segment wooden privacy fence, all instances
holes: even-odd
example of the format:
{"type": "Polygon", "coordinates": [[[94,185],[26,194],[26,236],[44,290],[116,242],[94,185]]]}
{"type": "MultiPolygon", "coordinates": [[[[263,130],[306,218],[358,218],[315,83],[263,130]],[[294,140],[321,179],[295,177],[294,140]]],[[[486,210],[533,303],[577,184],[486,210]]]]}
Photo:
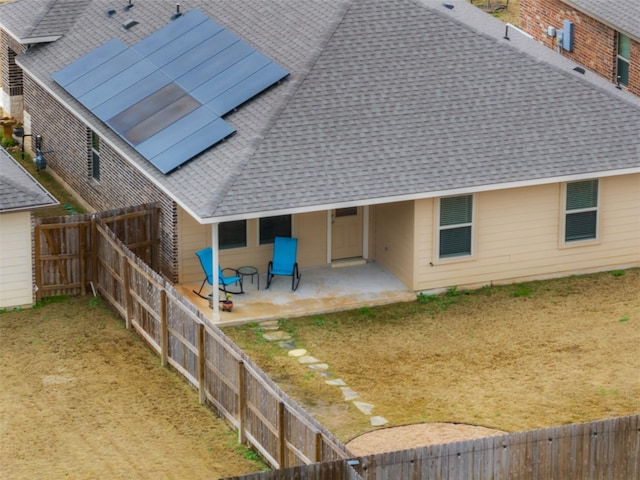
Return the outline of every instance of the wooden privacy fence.
{"type": "Polygon", "coordinates": [[[157,230],[153,223],[154,210],[140,208],[91,216],[78,216],[39,225],[36,234],[38,238],[37,256],[40,273],[39,291],[48,295],[85,293],[88,283],[124,318],[127,327],[135,330],[160,357],[162,365],[171,365],[199,392],[200,402],[208,404],[238,432],[239,441],[250,445],[275,469],[343,459],[353,456],[344,445],[286,394],[244,353],[168,282],[143,261],[154,261],[157,255],[153,252],[157,230]],[[133,245],[144,256],[140,259],[121,239],[126,236],[127,244],[133,245]],[[131,222],[144,230],[137,235],[131,222]]]}
{"type": "Polygon", "coordinates": [[[132,328],[160,355],[162,365],[172,365],[199,393],[200,401],[209,405],[236,430],[240,441],[249,444],[277,471],[252,474],[233,479],[260,480],[314,479],[321,480],[364,480],[543,479],[601,479],[624,480],[640,478],[640,414],[585,424],[577,424],[357,458],[334,436],[291,399],[228,338],[146,263],[157,266],[158,211],[155,206],[147,205],[124,210],[46,220],[36,227],[36,275],[39,296],[86,293],[88,285],[94,289],[116,309],[125,321],[127,328],[132,328]],[[140,258],[125,245],[125,241],[140,254],[140,258]]]}
{"type": "Polygon", "coordinates": [[[96,251],[96,240],[95,229],[98,223],[109,227],[122,242],[143,261],[158,271],[158,240],[159,208],[154,203],[91,214],[45,218],[38,219],[34,230],[35,268],[37,290],[36,295],[38,300],[48,296],[85,294],[91,288],[96,267],[97,256],[92,253],[96,251]]]}
{"type": "Polygon", "coordinates": [[[226,478],[226,480],[273,480],[314,479],[415,480],[584,480],[588,479],[635,480],[640,478],[640,414],[594,422],[542,429],[388,453],[366,456],[350,461],[345,460],[326,465],[326,470],[319,465],[226,478]]]}

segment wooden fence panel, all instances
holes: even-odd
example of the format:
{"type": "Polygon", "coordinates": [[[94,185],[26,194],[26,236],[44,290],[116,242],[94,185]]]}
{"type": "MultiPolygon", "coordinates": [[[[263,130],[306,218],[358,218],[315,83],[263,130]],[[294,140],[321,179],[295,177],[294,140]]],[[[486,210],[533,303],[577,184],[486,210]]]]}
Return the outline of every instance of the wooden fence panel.
{"type": "MultiPolygon", "coordinates": [[[[42,223],[37,226],[34,232],[35,255],[36,261],[36,284],[38,288],[38,299],[48,296],[68,294],[74,295],[86,293],[87,281],[91,278],[90,221],[83,216],[79,217],[61,217],[49,220],[50,223],[42,223]]],[[[42,222],[47,220],[42,218],[42,222]]]]}
{"type": "Polygon", "coordinates": [[[163,281],[160,279],[156,279],[140,265],[136,263],[129,262],[130,267],[129,271],[130,275],[130,289],[128,293],[131,303],[131,310],[132,314],[131,323],[132,325],[158,354],[163,353],[162,328],[162,321],[161,312],[164,311],[164,296],[163,281]]]}
{"type": "MultiPolygon", "coordinates": [[[[71,295],[84,294],[99,283],[96,262],[99,257],[103,259],[103,266],[116,266],[93,250],[97,249],[94,234],[94,223],[101,219],[108,222],[117,232],[114,237],[129,245],[146,260],[157,269],[159,255],[157,251],[159,208],[153,203],[137,206],[124,208],[93,214],[86,214],[36,219],[34,235],[37,299],[55,295],[71,295]]],[[[104,287],[108,292],[113,285],[109,285],[104,287]]]]}
{"type": "Polygon", "coordinates": [[[584,424],[576,424],[426,447],[420,449],[366,456],[359,459],[361,476],[367,480],[400,480],[409,479],[432,480],[449,480],[460,479],[481,480],[520,479],[524,480],[545,479],[569,480],[598,479],[624,480],[638,478],[640,450],[640,414],[584,424]]]}
{"type": "Polygon", "coordinates": [[[100,225],[96,225],[95,230],[94,246],[96,250],[97,261],[95,262],[96,268],[96,278],[94,279],[97,291],[115,307],[123,318],[126,318],[125,297],[123,273],[122,251],[116,239],[112,238],[109,231],[100,225]]]}
{"type": "Polygon", "coordinates": [[[350,467],[347,461],[335,461],[288,468],[269,472],[264,472],[232,477],[228,477],[222,480],[324,480],[361,480],[362,478],[354,469],[350,467]]]}
{"type": "Polygon", "coordinates": [[[166,312],[167,334],[166,356],[169,363],[187,379],[191,385],[197,388],[199,384],[198,376],[199,370],[199,352],[198,347],[199,343],[198,330],[200,323],[195,315],[184,304],[175,291],[166,293],[166,312]]]}
{"type": "Polygon", "coordinates": [[[244,383],[241,377],[241,372],[245,370],[241,356],[228,347],[215,332],[206,327],[205,332],[205,357],[204,388],[206,398],[218,412],[222,416],[226,418],[236,429],[240,429],[240,385],[244,383]]]}
{"type": "Polygon", "coordinates": [[[244,408],[240,411],[244,435],[272,465],[278,468],[284,467],[281,457],[280,443],[281,433],[279,427],[282,413],[280,407],[280,398],[251,366],[245,362],[245,367],[248,374],[243,377],[244,383],[242,387],[244,394],[244,408]]]}

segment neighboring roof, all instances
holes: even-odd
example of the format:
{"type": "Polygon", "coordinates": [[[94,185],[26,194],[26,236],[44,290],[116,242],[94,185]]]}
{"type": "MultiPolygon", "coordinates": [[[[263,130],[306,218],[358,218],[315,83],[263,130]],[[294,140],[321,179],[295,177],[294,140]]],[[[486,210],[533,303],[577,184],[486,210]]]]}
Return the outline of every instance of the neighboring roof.
{"type": "Polygon", "coordinates": [[[74,24],[91,0],[21,0],[7,3],[0,6],[0,24],[17,40],[23,45],[55,41],[67,32],[74,24]]]}
{"type": "Polygon", "coordinates": [[[52,81],[52,74],[115,36],[130,45],[168,23],[172,11],[150,0],[137,0],[132,11],[109,18],[100,14],[114,2],[94,0],[69,34],[52,44],[33,48],[16,59],[26,72],[80,117],[190,213],[204,222],[385,202],[640,171],[640,100],[590,73],[577,73],[569,60],[512,29],[506,41],[504,24],[465,1],[454,0],[451,11],[438,1],[400,0],[272,0],[263,3],[252,0],[182,1],[182,11],[198,8],[290,71],[289,78],[224,117],[238,132],[165,177],[52,81]],[[125,32],[120,25],[129,17],[141,23],[125,32]]]}
{"type": "Polygon", "coordinates": [[[560,0],[565,3],[588,15],[601,21],[618,31],[620,31],[640,42],[640,0],[615,0],[611,1],[595,0],[560,0]]]}
{"type": "Polygon", "coordinates": [[[25,210],[30,210],[58,205],[60,203],[20,165],[4,148],[0,148],[0,213],[4,213],[25,210]]]}

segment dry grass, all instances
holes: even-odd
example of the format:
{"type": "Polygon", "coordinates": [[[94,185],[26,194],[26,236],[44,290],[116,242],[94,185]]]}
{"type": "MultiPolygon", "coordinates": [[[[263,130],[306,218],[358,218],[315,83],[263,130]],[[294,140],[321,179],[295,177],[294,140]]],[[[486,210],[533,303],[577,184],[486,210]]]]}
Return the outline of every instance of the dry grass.
{"type": "MultiPolygon", "coordinates": [[[[512,431],[594,420],[640,412],[640,268],[623,272],[604,273],[466,292],[453,291],[427,301],[281,321],[282,327],[293,334],[296,345],[329,365],[333,377],[342,379],[360,395],[360,400],[375,404],[373,415],[384,416],[393,426],[425,422],[458,422],[512,431]]],[[[276,380],[340,438],[345,441],[369,430],[368,418],[342,399],[340,391],[288,356],[286,351],[263,340],[255,326],[243,326],[224,330],[276,380]]]]}
{"type": "Polygon", "coordinates": [[[76,297],[37,308],[0,313],[0,470],[0,479],[60,478],[87,479],[210,479],[255,472],[265,468],[253,452],[237,443],[235,433],[208,408],[199,404],[197,393],[171,370],[161,367],[159,358],[132,332],[125,329],[123,321],[92,297],[76,297]]]}

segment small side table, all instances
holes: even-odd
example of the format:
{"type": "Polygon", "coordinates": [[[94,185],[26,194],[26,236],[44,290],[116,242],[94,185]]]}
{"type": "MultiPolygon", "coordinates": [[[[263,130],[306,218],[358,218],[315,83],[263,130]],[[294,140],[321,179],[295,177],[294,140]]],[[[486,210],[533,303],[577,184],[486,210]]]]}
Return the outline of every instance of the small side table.
{"type": "Polygon", "coordinates": [[[241,267],[240,267],[236,270],[240,276],[244,279],[245,276],[250,276],[252,284],[253,284],[253,280],[254,276],[257,276],[257,288],[259,291],[259,273],[257,268],[253,266],[243,266],[241,267]]]}

